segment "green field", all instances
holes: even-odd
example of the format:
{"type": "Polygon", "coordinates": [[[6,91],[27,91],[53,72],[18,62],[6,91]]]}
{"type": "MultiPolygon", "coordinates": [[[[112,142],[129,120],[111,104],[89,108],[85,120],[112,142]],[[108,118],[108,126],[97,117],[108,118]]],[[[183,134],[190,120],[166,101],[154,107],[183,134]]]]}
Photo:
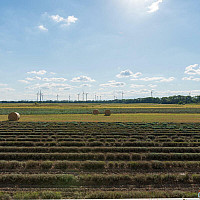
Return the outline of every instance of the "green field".
{"type": "Polygon", "coordinates": [[[103,114],[106,109],[110,109],[113,114],[125,114],[148,113],[172,113],[176,114],[185,113],[195,114],[199,113],[200,115],[200,105],[198,104],[184,105],[172,105],[150,104],[88,104],[83,104],[67,103],[65,104],[11,104],[0,104],[0,115],[6,115],[10,113],[11,112],[17,112],[21,114],[22,115],[44,115],[55,114],[53,115],[62,114],[91,114],[94,109],[98,109],[101,114],[103,114]]]}

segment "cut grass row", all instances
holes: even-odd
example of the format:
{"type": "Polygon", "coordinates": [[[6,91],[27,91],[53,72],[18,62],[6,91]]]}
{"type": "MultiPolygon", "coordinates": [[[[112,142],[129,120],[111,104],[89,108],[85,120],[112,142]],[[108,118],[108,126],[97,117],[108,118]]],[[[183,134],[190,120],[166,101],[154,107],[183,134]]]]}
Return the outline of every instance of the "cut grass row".
{"type": "Polygon", "coordinates": [[[16,160],[20,161],[35,160],[58,160],[79,161],[84,161],[88,160],[97,161],[142,161],[140,160],[147,161],[155,160],[164,161],[196,161],[200,160],[200,154],[198,153],[145,153],[94,153],[0,153],[0,160],[16,160]]]}
{"type": "Polygon", "coordinates": [[[188,137],[179,137],[177,136],[172,138],[170,137],[151,137],[149,138],[144,136],[143,138],[137,137],[127,138],[125,137],[119,138],[116,136],[108,137],[104,136],[96,138],[97,137],[90,137],[86,138],[82,137],[72,138],[67,137],[65,138],[59,138],[55,136],[47,137],[26,137],[6,137],[0,138],[0,142],[31,142],[29,143],[38,142],[43,142],[47,143],[50,142],[54,142],[58,144],[59,147],[59,144],[66,143],[66,147],[69,142],[69,147],[71,142],[71,144],[76,144],[77,142],[77,146],[108,146],[109,143],[116,146],[132,146],[132,144],[139,142],[169,142],[173,143],[180,142],[194,143],[192,142],[200,143],[200,138],[188,137]]]}
{"type": "Polygon", "coordinates": [[[41,121],[35,122],[16,122],[18,123],[13,122],[5,121],[0,123],[0,133],[21,133],[28,134],[33,132],[38,133],[45,132],[50,133],[54,132],[59,133],[74,133],[83,134],[87,131],[91,131],[95,133],[100,131],[101,132],[107,130],[107,134],[109,129],[113,133],[124,131],[128,132],[134,130],[135,133],[148,133],[148,131],[153,132],[160,133],[164,132],[166,133],[170,132],[187,133],[185,132],[192,133],[199,132],[200,123],[177,123],[167,122],[163,123],[155,122],[137,122],[139,123],[131,122],[80,122],[82,121],[76,122],[39,122],[41,121]]]}
{"type": "Polygon", "coordinates": [[[116,162],[110,161],[107,162],[103,161],[35,161],[30,161],[23,162],[17,161],[0,161],[0,172],[8,172],[13,171],[18,172],[28,172],[32,173],[37,172],[57,172],[55,171],[62,172],[72,171],[79,172],[108,172],[113,171],[132,172],[137,173],[142,171],[148,173],[157,171],[162,172],[189,172],[193,171],[194,172],[198,172],[200,168],[200,161],[120,161],[116,162]]]}
{"type": "Polygon", "coordinates": [[[179,184],[187,186],[194,184],[200,184],[200,174],[182,174],[184,175],[176,174],[134,174],[136,175],[128,174],[89,174],[74,176],[76,175],[64,174],[46,174],[42,173],[40,174],[4,174],[0,176],[0,187],[4,187],[13,185],[22,187],[26,188],[31,186],[38,187],[55,187],[59,188],[60,187],[65,188],[63,187],[84,186],[105,186],[110,187],[124,185],[122,186],[134,185],[137,187],[148,185],[156,185],[159,187],[167,186],[168,185],[173,186],[179,184]]]}
{"type": "MultiPolygon", "coordinates": [[[[161,114],[153,113],[155,114],[147,113],[149,114],[144,113],[140,114],[112,114],[111,116],[97,115],[97,116],[89,114],[67,114],[57,115],[59,114],[51,115],[22,115],[20,121],[25,122],[77,122],[164,122],[185,123],[199,123],[200,121],[200,114],[161,114]]],[[[8,119],[7,115],[0,115],[0,121],[5,121],[8,119]]]]}
{"type": "Polygon", "coordinates": [[[85,146],[92,147],[198,147],[200,146],[200,142],[144,142],[140,141],[136,142],[125,142],[121,143],[119,142],[115,143],[111,142],[104,143],[98,142],[93,142],[88,144],[84,142],[58,142],[60,143],[54,142],[31,142],[23,141],[25,142],[18,141],[14,142],[6,141],[2,142],[1,140],[0,145],[0,146],[9,147],[59,147],[87,147],[85,146]]]}
{"type": "Polygon", "coordinates": [[[3,153],[25,153],[23,152],[30,153],[200,153],[200,147],[150,147],[91,147],[43,147],[0,147],[0,152],[3,153]]]}
{"type": "Polygon", "coordinates": [[[7,192],[0,192],[0,199],[4,200],[19,199],[72,199],[118,199],[139,198],[196,198],[197,194],[196,192],[174,191],[161,191],[157,190],[147,191],[131,191],[127,192],[123,191],[105,191],[97,190],[99,191],[88,193],[90,192],[84,193],[80,193],[66,194],[63,192],[48,191],[38,192],[39,191],[31,192],[15,192],[11,193],[7,192]]]}

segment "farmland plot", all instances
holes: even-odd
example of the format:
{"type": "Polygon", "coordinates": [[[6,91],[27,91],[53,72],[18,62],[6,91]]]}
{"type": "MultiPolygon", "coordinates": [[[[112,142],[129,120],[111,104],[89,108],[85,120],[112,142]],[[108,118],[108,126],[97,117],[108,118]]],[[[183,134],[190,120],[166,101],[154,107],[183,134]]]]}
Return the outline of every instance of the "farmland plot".
{"type": "Polygon", "coordinates": [[[169,197],[196,197],[200,181],[200,124],[196,123],[181,124],[169,123],[121,123],[67,122],[63,123],[49,122],[22,122],[16,123],[0,122],[0,170],[1,174],[0,179],[0,197],[6,195],[15,198],[115,198],[169,197]]]}

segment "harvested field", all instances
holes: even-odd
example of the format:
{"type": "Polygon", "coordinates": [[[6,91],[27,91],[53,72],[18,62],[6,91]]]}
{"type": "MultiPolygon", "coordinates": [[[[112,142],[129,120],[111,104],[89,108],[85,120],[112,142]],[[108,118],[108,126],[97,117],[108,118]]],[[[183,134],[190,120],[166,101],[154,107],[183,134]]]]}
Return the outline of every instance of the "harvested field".
{"type": "Polygon", "coordinates": [[[199,186],[200,176],[199,172],[200,168],[200,123],[160,123],[106,122],[64,122],[0,122],[0,187],[2,192],[0,195],[18,197],[28,196],[30,198],[44,198],[45,195],[51,198],[128,198],[159,197],[196,197],[199,186]]]}

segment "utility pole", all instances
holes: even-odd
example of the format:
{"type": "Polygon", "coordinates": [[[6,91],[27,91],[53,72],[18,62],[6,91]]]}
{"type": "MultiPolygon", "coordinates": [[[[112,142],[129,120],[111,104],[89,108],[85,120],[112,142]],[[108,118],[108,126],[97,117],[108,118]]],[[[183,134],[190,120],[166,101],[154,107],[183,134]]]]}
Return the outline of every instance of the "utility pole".
{"type": "Polygon", "coordinates": [[[80,94],[81,93],[77,94],[78,98],[78,102],[79,100],[80,94]]]}
{"type": "Polygon", "coordinates": [[[87,100],[88,92],[87,94],[86,92],[86,102],[87,100]]]}
{"type": "Polygon", "coordinates": [[[58,102],[59,95],[57,93],[57,100],[58,102]]]}
{"type": "Polygon", "coordinates": [[[69,102],[70,100],[70,94],[69,96],[69,102]]]}

